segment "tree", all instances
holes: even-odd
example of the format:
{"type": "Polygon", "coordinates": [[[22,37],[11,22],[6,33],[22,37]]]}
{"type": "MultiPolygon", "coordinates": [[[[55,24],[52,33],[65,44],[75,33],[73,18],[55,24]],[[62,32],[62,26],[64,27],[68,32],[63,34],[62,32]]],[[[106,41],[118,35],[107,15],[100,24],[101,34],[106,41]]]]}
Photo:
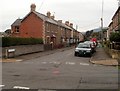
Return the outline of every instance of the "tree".
{"type": "Polygon", "coordinates": [[[93,32],[93,30],[89,31],[87,31],[85,35],[86,39],[89,40],[93,32]]]}
{"type": "Polygon", "coordinates": [[[93,32],[91,36],[94,38],[97,38],[97,40],[99,36],[99,32],[93,32]]]}

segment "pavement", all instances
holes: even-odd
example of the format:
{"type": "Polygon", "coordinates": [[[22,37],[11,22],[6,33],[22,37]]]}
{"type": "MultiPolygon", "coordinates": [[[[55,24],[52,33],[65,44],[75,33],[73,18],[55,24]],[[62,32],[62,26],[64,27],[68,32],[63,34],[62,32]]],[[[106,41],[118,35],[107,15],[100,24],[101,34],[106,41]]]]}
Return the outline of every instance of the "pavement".
{"type": "Polygon", "coordinates": [[[117,59],[114,59],[109,56],[105,51],[103,47],[98,47],[97,46],[96,51],[93,55],[90,60],[91,63],[100,65],[113,66],[118,66],[118,62],[117,59]]]}
{"type": "Polygon", "coordinates": [[[67,47],[63,48],[50,50],[36,53],[26,54],[25,55],[17,56],[13,58],[0,58],[0,62],[5,63],[18,62],[19,62],[32,59],[37,58],[43,56],[49,55],[57,52],[68,50],[76,47],[74,46],[70,46],[72,47],[67,47]]]}
{"type": "MultiPolygon", "coordinates": [[[[100,65],[111,66],[118,66],[118,62],[117,59],[113,59],[107,54],[105,53],[107,52],[105,52],[103,47],[98,47],[97,46],[96,51],[92,56],[90,60],[91,63],[94,64],[100,65]]],[[[14,57],[16,58],[12,58],[0,59],[0,62],[4,62],[2,63],[7,62],[20,62],[26,60],[28,60],[40,57],[41,56],[49,55],[59,51],[64,51],[70,49],[75,48],[73,45],[72,47],[68,47],[64,48],[51,50],[37,53],[30,54],[14,57]]]]}

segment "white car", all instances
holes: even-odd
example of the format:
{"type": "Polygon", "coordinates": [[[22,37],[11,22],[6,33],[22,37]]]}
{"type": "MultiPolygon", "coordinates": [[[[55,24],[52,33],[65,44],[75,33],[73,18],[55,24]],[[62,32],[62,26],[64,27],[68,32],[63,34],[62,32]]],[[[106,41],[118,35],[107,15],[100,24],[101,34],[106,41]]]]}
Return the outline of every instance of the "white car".
{"type": "Polygon", "coordinates": [[[83,43],[87,43],[90,44],[92,49],[92,53],[96,52],[96,46],[97,46],[96,42],[90,41],[86,41],[83,43]]]}
{"type": "Polygon", "coordinates": [[[90,56],[91,58],[92,54],[92,49],[90,44],[86,43],[79,43],[77,47],[76,46],[74,56],[90,56]]]}

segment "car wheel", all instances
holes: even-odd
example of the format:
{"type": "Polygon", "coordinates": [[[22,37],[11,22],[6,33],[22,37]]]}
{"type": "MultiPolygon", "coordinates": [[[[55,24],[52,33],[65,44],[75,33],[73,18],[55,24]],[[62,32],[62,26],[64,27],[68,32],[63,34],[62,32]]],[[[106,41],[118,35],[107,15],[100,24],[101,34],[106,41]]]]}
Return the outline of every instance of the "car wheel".
{"type": "Polygon", "coordinates": [[[92,55],[92,53],[90,53],[89,56],[90,58],[92,55]]]}
{"type": "Polygon", "coordinates": [[[74,53],[74,56],[78,56],[78,53],[74,53]]]}

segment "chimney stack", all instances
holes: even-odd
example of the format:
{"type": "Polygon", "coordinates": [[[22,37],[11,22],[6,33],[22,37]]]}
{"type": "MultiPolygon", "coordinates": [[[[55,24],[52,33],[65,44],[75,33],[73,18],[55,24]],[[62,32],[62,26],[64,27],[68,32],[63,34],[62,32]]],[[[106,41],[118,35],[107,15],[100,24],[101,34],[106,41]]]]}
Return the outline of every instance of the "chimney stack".
{"type": "Polygon", "coordinates": [[[73,28],[73,23],[70,23],[70,27],[73,28]]]}
{"type": "Polygon", "coordinates": [[[58,20],[59,23],[62,23],[62,20],[58,20]]]}
{"type": "Polygon", "coordinates": [[[48,10],[47,15],[48,16],[46,17],[51,18],[51,14],[48,10]]]}
{"type": "Polygon", "coordinates": [[[69,21],[65,21],[65,25],[69,26],[69,21]]]}
{"type": "Polygon", "coordinates": [[[31,6],[31,12],[34,11],[35,11],[36,7],[36,5],[35,4],[31,4],[30,8],[31,6]]]}
{"type": "Polygon", "coordinates": [[[50,17],[52,18],[50,19],[53,19],[54,21],[55,17],[54,15],[50,17]]]}

